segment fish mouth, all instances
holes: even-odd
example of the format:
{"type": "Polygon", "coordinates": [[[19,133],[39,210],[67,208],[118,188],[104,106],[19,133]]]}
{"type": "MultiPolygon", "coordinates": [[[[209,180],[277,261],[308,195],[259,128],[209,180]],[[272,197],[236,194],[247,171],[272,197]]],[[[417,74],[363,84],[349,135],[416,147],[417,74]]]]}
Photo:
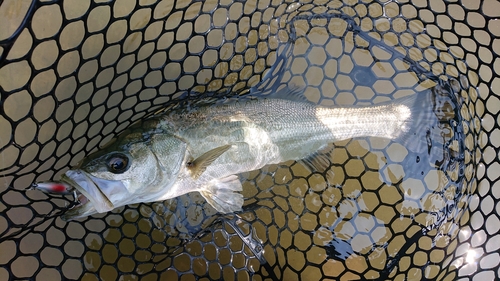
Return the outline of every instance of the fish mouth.
{"type": "Polygon", "coordinates": [[[115,208],[109,199],[101,190],[92,178],[84,172],[80,170],[71,170],[66,172],[66,174],[62,175],[60,181],[72,187],[75,194],[75,201],[78,203],[73,207],[67,210],[61,217],[63,220],[67,221],[91,215],[97,213],[107,212],[115,208]]]}

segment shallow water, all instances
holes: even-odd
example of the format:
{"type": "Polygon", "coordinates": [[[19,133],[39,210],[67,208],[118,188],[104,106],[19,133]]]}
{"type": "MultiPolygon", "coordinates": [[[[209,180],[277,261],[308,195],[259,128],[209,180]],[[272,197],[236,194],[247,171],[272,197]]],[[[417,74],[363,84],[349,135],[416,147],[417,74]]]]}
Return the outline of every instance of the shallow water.
{"type": "Polygon", "coordinates": [[[276,61],[262,81],[248,92],[238,94],[264,96],[274,93],[281,84],[305,86],[305,95],[309,100],[325,105],[350,104],[350,96],[356,96],[355,104],[366,105],[413,94],[428,95],[434,105],[434,120],[410,139],[391,140],[376,138],[351,139],[334,143],[328,149],[333,149],[328,169],[310,174],[306,165],[300,161],[267,166],[261,170],[242,174],[245,199],[244,211],[231,218],[217,216],[198,194],[192,194],[171,200],[164,204],[154,203],[154,223],[164,229],[168,236],[191,239],[209,226],[215,220],[239,229],[235,221],[248,222],[255,228],[255,239],[246,240],[249,246],[260,247],[263,251],[253,251],[254,255],[272,259],[273,254],[265,251],[265,245],[281,245],[280,237],[303,239],[303,249],[295,244],[298,249],[307,252],[318,246],[329,262],[346,262],[363,257],[370,261],[380,272],[372,277],[386,277],[417,242],[430,252],[432,248],[445,249],[458,233],[461,217],[468,205],[469,196],[475,187],[474,162],[475,132],[470,129],[471,115],[466,111],[470,88],[465,76],[456,77],[436,76],[396,50],[360,30],[351,18],[334,14],[306,15],[295,18],[284,27],[290,31],[290,38],[278,48],[276,61]],[[316,81],[314,76],[302,78],[300,69],[302,60],[309,62],[326,76],[322,81],[316,81]],[[314,42],[324,40],[326,48],[317,48],[314,42]],[[322,57],[323,65],[313,65],[316,57],[322,57]],[[313,26],[308,32],[302,24],[313,26]],[[333,24],[335,32],[326,32],[333,24]]]}
{"type": "MultiPolygon", "coordinates": [[[[43,70],[16,62],[11,64],[32,71],[35,78],[25,87],[35,89],[34,93],[13,93],[7,102],[11,104],[21,103],[23,110],[6,112],[9,119],[0,119],[0,130],[15,131],[15,137],[0,139],[3,162],[0,166],[10,191],[0,190],[3,202],[0,230],[9,269],[23,277],[27,268],[46,267],[53,273],[77,279],[82,271],[89,280],[96,276],[115,280],[118,274],[127,276],[134,267],[134,274],[160,273],[168,277],[188,272],[195,276],[208,276],[213,279],[242,274],[288,279],[304,276],[315,278],[392,278],[396,275],[417,279],[456,274],[452,271],[460,265],[464,246],[457,249],[457,230],[469,221],[467,206],[471,194],[476,191],[476,138],[480,129],[475,117],[475,103],[480,95],[474,87],[479,81],[460,58],[466,57],[435,38],[420,20],[433,23],[435,15],[422,8],[375,3],[347,4],[333,1],[325,6],[291,4],[272,8],[275,13],[259,13],[250,18],[244,10],[255,10],[257,4],[250,1],[244,6],[234,2],[230,13],[242,18],[238,26],[210,18],[214,3],[208,2],[191,28],[208,32],[211,36],[197,36],[185,43],[178,42],[167,50],[174,55],[159,79],[149,73],[143,84],[159,81],[155,90],[141,88],[141,80],[118,79],[114,71],[139,77],[143,68],[157,74],[163,50],[157,50],[149,68],[133,67],[135,63],[142,66],[149,42],[136,54],[123,54],[115,68],[108,48],[99,61],[112,64],[111,74],[97,68],[92,79],[92,60],[70,77],[59,83],[53,94],[44,96],[52,76],[43,70]],[[302,162],[288,162],[240,175],[244,183],[245,211],[232,216],[218,216],[197,193],[160,203],[132,205],[76,222],[66,223],[54,218],[72,198],[59,198],[24,190],[32,181],[58,177],[67,165],[74,164],[99,144],[103,144],[135,120],[185,96],[196,98],[231,95],[248,86],[267,89],[280,83],[306,85],[308,100],[323,105],[373,104],[432,89],[437,85],[446,90],[436,91],[436,131],[445,135],[429,139],[429,150],[416,152],[399,142],[373,138],[335,142],[328,169],[310,173],[302,162]],[[108,93],[108,86],[98,89],[76,88],[76,76],[99,85],[116,79],[108,93]],[[193,73],[180,71],[183,55],[189,63],[200,57],[204,69],[193,73]],[[54,115],[41,113],[40,109],[57,103],[54,115]],[[212,47],[194,55],[189,51],[206,43],[212,47]],[[43,124],[37,135],[30,120],[43,124]],[[34,118],[22,118],[33,111],[34,118]],[[188,94],[177,89],[193,89],[188,94]],[[34,104],[23,104],[32,98],[34,104]]],[[[58,68],[65,75],[74,71],[65,59],[77,52],[61,50],[62,58],[56,56],[58,68]]],[[[163,24],[159,28],[162,38],[156,46],[172,44],[163,24]]],[[[96,51],[83,48],[81,57],[92,58],[96,51]]],[[[116,28],[127,24],[120,18],[111,20],[116,28]]],[[[12,82],[14,90],[29,73],[21,71],[23,78],[12,82]]],[[[47,5],[41,10],[54,12],[58,5],[47,5]]],[[[446,33],[438,36],[446,42],[454,36],[446,33]]],[[[125,41],[127,52],[137,41],[125,41]]],[[[106,10],[105,3],[90,10],[106,10]]],[[[87,23],[94,30],[99,21],[87,23]]],[[[175,26],[178,12],[170,18],[175,26]]],[[[216,9],[217,13],[228,10],[223,6],[216,9]]],[[[45,30],[35,28],[36,35],[45,30]]]]}

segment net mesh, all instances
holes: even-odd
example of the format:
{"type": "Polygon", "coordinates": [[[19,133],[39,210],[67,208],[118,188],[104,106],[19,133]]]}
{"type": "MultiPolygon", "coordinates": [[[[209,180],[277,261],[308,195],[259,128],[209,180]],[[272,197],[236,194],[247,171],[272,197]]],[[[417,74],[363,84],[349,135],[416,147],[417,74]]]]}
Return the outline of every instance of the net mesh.
{"type": "Polygon", "coordinates": [[[499,236],[498,190],[499,104],[498,70],[500,1],[191,1],[119,0],[30,1],[4,0],[0,6],[0,279],[67,280],[332,280],[374,279],[383,280],[491,280],[499,278],[498,240],[499,236]],[[110,212],[65,223],[58,216],[74,203],[72,195],[55,195],[27,189],[35,181],[56,179],[85,156],[98,149],[136,121],[175,105],[184,100],[210,97],[221,98],[258,85],[265,87],[273,82],[308,85],[306,95],[310,101],[324,105],[375,104],[429,88],[440,94],[439,80],[461,97],[460,120],[451,130],[458,131],[451,140],[463,140],[462,155],[448,155],[446,160],[414,154],[399,144],[379,139],[354,139],[334,143],[327,170],[310,172],[305,163],[290,161],[240,175],[245,201],[243,212],[220,216],[197,192],[162,202],[124,206],[110,212]]]}

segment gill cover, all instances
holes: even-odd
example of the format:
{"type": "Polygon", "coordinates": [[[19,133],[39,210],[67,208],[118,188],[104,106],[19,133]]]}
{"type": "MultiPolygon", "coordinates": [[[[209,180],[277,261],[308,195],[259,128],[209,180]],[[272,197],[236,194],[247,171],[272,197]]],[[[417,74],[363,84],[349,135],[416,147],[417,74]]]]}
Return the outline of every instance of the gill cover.
{"type": "Polygon", "coordinates": [[[165,193],[168,193],[169,189],[175,182],[183,164],[186,153],[186,143],[171,134],[163,133],[148,134],[135,131],[129,134],[120,136],[117,141],[102,150],[91,155],[83,161],[80,168],[68,171],[64,176],[65,182],[73,186],[83,194],[90,201],[74,210],[70,210],[68,219],[81,216],[80,211],[88,215],[105,212],[121,206],[137,203],[155,201],[165,193]]]}

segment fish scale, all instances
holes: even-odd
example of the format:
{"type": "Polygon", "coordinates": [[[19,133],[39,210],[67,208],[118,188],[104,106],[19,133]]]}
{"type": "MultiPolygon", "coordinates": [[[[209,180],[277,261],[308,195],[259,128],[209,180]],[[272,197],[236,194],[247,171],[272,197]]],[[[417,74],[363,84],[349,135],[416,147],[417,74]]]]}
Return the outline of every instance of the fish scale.
{"type": "MultiPolygon", "coordinates": [[[[243,203],[242,186],[236,175],[289,160],[305,160],[312,169],[321,170],[327,161],[322,159],[320,150],[331,142],[360,137],[381,137],[401,142],[408,147],[419,147],[427,141],[427,133],[437,123],[434,108],[436,95],[431,89],[395,100],[370,106],[332,107],[319,106],[305,100],[297,94],[304,89],[296,87],[284,87],[273,95],[246,97],[211,103],[196,103],[170,111],[146,121],[118,137],[116,142],[85,159],[80,166],[67,172],[62,179],[63,183],[73,186],[88,200],[65,213],[65,218],[70,219],[111,210],[116,207],[137,203],[166,200],[197,190],[218,212],[227,213],[241,210],[243,203]],[[317,157],[309,162],[308,157],[317,157]]],[[[454,102],[450,94],[448,99],[454,102]]]]}

